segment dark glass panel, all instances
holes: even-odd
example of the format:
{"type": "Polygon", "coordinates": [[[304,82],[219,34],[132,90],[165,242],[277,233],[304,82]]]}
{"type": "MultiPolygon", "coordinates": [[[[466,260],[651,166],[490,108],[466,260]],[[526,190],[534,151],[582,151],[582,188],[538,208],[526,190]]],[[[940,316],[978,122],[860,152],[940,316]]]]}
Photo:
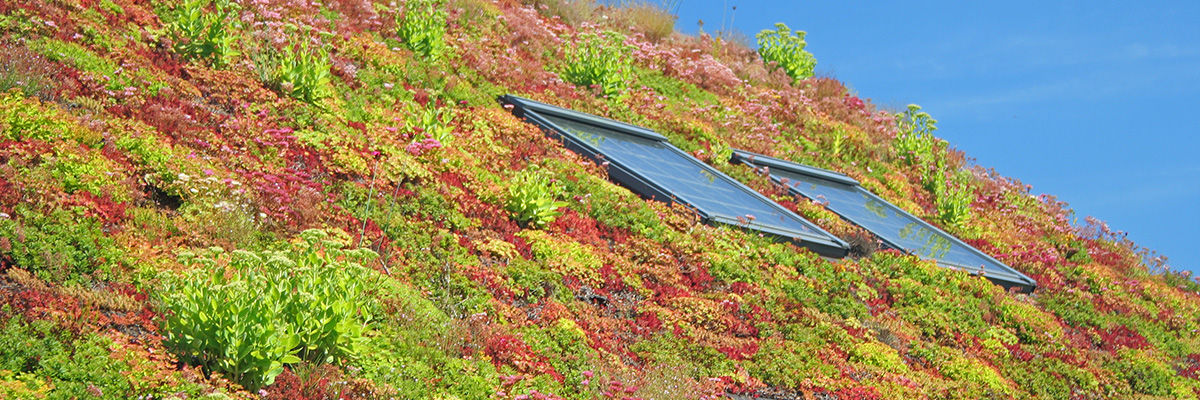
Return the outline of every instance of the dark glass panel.
{"type": "Polygon", "coordinates": [[[808,224],[791,213],[751,194],[721,177],[719,172],[697,160],[673,149],[669,143],[642,138],[595,125],[547,114],[538,114],[575,138],[590,145],[601,153],[609,160],[621,164],[673,194],[680,201],[693,206],[708,214],[733,219],[746,219],[750,227],[761,225],[799,232],[813,233],[808,224]]]}
{"type": "Polygon", "coordinates": [[[772,175],[786,180],[786,185],[808,198],[828,203],[827,208],[883,238],[923,258],[940,260],[968,267],[981,268],[987,273],[1011,274],[1007,267],[995,263],[977,254],[970,249],[930,226],[926,222],[899,211],[897,207],[870,194],[862,188],[805,176],[780,169],[771,169],[772,175]]]}
{"type": "Polygon", "coordinates": [[[1036,284],[1033,280],[928,223],[904,211],[861,187],[858,182],[845,175],[746,152],[735,151],[735,160],[757,167],[765,166],[774,179],[790,188],[794,193],[826,204],[827,208],[849,221],[859,225],[873,233],[890,247],[910,252],[922,258],[936,260],[944,266],[964,268],[973,273],[979,273],[1007,286],[1011,284],[1030,291],[1036,284]]]}

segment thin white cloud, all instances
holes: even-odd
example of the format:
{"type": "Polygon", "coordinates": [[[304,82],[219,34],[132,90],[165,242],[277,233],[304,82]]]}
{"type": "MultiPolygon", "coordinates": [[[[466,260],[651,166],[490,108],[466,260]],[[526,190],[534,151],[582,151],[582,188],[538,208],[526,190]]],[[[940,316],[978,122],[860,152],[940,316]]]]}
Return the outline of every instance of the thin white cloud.
{"type": "Polygon", "coordinates": [[[1129,45],[1125,46],[1125,55],[1133,59],[1168,59],[1166,60],[1175,59],[1200,57],[1200,48],[1194,47],[1184,47],[1173,44],[1167,44],[1149,45],[1141,43],[1134,43],[1129,45]]]}

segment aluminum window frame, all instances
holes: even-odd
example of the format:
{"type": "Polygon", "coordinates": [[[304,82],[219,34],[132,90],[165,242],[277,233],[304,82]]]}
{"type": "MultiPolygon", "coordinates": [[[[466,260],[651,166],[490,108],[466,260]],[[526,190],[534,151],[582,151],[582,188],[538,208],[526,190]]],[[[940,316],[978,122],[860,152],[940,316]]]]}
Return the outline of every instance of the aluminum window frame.
{"type": "Polygon", "coordinates": [[[611,180],[629,189],[643,198],[672,204],[681,203],[696,211],[702,222],[712,225],[718,224],[758,232],[805,247],[824,257],[842,258],[849,254],[849,247],[845,242],[740,182],[669,143],[668,138],[649,129],[512,95],[498,97],[499,102],[512,108],[511,112],[516,116],[541,128],[548,136],[561,142],[567,149],[584,156],[599,164],[608,162],[608,173],[611,180]],[[593,145],[577,138],[547,119],[543,115],[566,119],[656,142],[683,160],[691,163],[733,188],[760,201],[766,206],[808,228],[812,232],[805,232],[755,221],[739,220],[739,216],[721,214],[698,207],[696,202],[670,192],[666,186],[613,157],[605,157],[603,152],[593,145]]]}
{"type": "MultiPolygon", "coordinates": [[[[1014,268],[971,246],[955,236],[889,202],[861,186],[860,182],[845,174],[791,162],[734,148],[730,162],[739,163],[755,168],[767,167],[769,171],[775,169],[783,170],[819,180],[823,180],[852,187],[870,199],[877,201],[896,214],[915,221],[934,234],[938,235],[969,252],[1007,271],[984,271],[984,268],[924,256],[907,249],[898,243],[879,233],[868,229],[862,224],[832,208],[826,208],[844,220],[867,230],[886,247],[934,261],[946,268],[966,270],[973,275],[981,275],[993,282],[1007,289],[1015,288],[1022,292],[1032,292],[1037,286],[1037,282],[1014,268]]],[[[788,187],[789,193],[806,199],[815,200],[791,185],[784,184],[780,177],[773,174],[769,177],[776,183],[788,187]]]]}

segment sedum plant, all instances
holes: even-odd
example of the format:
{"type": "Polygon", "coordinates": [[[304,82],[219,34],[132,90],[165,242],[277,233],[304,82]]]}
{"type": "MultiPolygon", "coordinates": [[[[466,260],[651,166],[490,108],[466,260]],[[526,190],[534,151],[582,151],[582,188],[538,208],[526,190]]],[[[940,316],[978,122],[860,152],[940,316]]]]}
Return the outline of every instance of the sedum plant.
{"type": "Polygon", "coordinates": [[[409,0],[405,3],[403,13],[397,15],[397,35],[402,39],[405,46],[415,53],[432,61],[438,61],[446,51],[446,45],[444,40],[447,24],[447,14],[443,9],[445,5],[444,0],[409,0]]]}
{"type": "Polygon", "coordinates": [[[231,32],[237,20],[236,5],[226,0],[185,0],[175,10],[174,20],[168,26],[173,43],[174,51],[186,58],[206,60],[216,66],[225,66],[229,59],[240,54],[234,47],[236,36],[231,32]]]}
{"type": "Polygon", "coordinates": [[[349,235],[339,231],[336,235],[320,230],[307,230],[286,251],[235,251],[230,254],[216,247],[196,252],[180,252],[179,259],[183,264],[197,268],[182,278],[168,277],[166,287],[159,291],[165,317],[160,321],[165,338],[164,344],[184,362],[201,367],[207,373],[221,373],[252,390],[273,383],[285,365],[299,362],[328,363],[355,357],[364,340],[363,336],[373,305],[364,293],[375,274],[360,264],[376,257],[375,253],[365,249],[347,250],[349,235]]]}
{"type": "Polygon", "coordinates": [[[804,50],[806,43],[804,39],[806,32],[802,31],[793,31],[783,23],[777,23],[775,30],[766,29],[758,33],[756,37],[759,47],[758,52],[765,62],[775,62],[796,82],[813,76],[816,63],[815,57],[810,53],[804,50]]]}
{"type": "Polygon", "coordinates": [[[519,173],[508,190],[506,208],[516,220],[525,226],[541,229],[561,215],[558,209],[567,205],[568,203],[556,200],[556,192],[562,191],[557,185],[542,173],[534,168],[519,173]]]}
{"type": "Polygon", "coordinates": [[[626,37],[618,32],[606,31],[601,34],[587,33],[579,34],[578,47],[568,48],[566,56],[566,67],[562,74],[563,79],[579,86],[596,87],[601,95],[612,96],[620,94],[626,87],[633,76],[632,53],[633,47],[624,43],[626,37]]]}
{"type": "Polygon", "coordinates": [[[921,106],[911,103],[904,112],[895,114],[898,132],[894,146],[903,162],[907,165],[914,165],[934,159],[934,149],[939,145],[939,141],[932,133],[937,130],[936,124],[938,121],[934,119],[926,112],[921,111],[921,106]]]}

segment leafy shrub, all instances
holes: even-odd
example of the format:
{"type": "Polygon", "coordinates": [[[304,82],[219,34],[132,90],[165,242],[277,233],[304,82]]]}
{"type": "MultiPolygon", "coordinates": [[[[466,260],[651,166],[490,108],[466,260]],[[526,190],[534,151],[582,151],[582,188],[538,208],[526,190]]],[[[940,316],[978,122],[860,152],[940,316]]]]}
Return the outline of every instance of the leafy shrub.
{"type": "MultiPolygon", "coordinates": [[[[941,365],[941,373],[948,378],[960,381],[983,389],[978,392],[969,395],[977,396],[984,393],[1001,393],[1010,394],[1011,390],[1008,386],[1008,382],[995,370],[979,360],[955,355],[943,354],[943,358],[947,358],[941,365]]],[[[960,390],[969,389],[960,387],[960,390]]]]}
{"type": "Polygon", "coordinates": [[[120,261],[124,255],[116,247],[115,241],[103,231],[101,225],[95,218],[84,216],[84,210],[78,207],[71,210],[56,209],[45,216],[22,205],[15,208],[16,219],[0,219],[0,238],[6,238],[8,246],[0,247],[0,258],[8,257],[19,267],[34,273],[41,279],[51,282],[61,282],[81,279],[85,276],[105,273],[120,261]]]}
{"type": "Polygon", "coordinates": [[[616,32],[606,31],[600,34],[590,33],[580,34],[575,47],[569,47],[566,53],[566,67],[562,75],[565,80],[579,86],[595,87],[600,94],[607,96],[615,96],[622,92],[633,77],[632,55],[633,47],[625,44],[625,36],[616,32]]]}
{"type": "Polygon", "coordinates": [[[5,139],[19,141],[35,139],[50,141],[63,139],[76,141],[85,146],[94,147],[99,144],[102,138],[99,134],[80,128],[61,116],[55,108],[47,107],[37,99],[24,97],[20,91],[11,90],[5,93],[0,93],[0,138],[5,139]]]}
{"type": "Polygon", "coordinates": [[[31,398],[72,399],[127,399],[141,396],[145,398],[165,398],[167,393],[188,398],[201,394],[198,385],[178,382],[178,376],[162,375],[156,378],[164,387],[148,387],[138,380],[144,372],[135,369],[147,366],[139,356],[131,356],[127,349],[117,349],[111,339],[96,333],[73,334],[67,329],[47,320],[26,320],[20,316],[0,320],[0,398],[25,399],[31,398]]]}
{"type": "Polygon", "coordinates": [[[18,317],[3,322],[3,328],[0,332],[0,371],[10,371],[21,375],[14,376],[28,385],[41,386],[56,398],[127,398],[131,393],[130,382],[122,374],[128,368],[108,358],[110,341],[99,335],[87,335],[81,338],[75,338],[49,321],[24,321],[18,317]]]}
{"type": "Polygon", "coordinates": [[[398,14],[396,19],[397,27],[397,35],[402,39],[405,46],[417,54],[427,58],[430,62],[436,62],[441,58],[446,49],[444,38],[447,25],[447,13],[443,10],[445,6],[444,0],[409,0],[405,3],[403,13],[398,14]]]}
{"type": "Polygon", "coordinates": [[[16,373],[12,371],[0,369],[0,397],[4,398],[27,399],[42,399],[46,398],[47,394],[53,387],[48,381],[34,374],[22,373],[16,373]]]}
{"type": "Polygon", "coordinates": [[[241,54],[234,47],[236,36],[231,32],[238,20],[237,13],[237,5],[226,0],[186,0],[175,9],[173,19],[168,26],[173,43],[173,50],[185,58],[206,60],[217,66],[225,66],[230,58],[241,54]]]}
{"type": "Polygon", "coordinates": [[[935,204],[939,220],[948,225],[958,227],[963,226],[970,218],[970,206],[974,199],[974,193],[969,182],[969,173],[963,170],[947,171],[944,160],[939,158],[935,164],[935,170],[927,172],[923,179],[923,183],[927,190],[934,194],[935,204]]]}
{"type": "Polygon", "coordinates": [[[495,392],[494,386],[498,380],[496,368],[484,357],[470,357],[468,335],[475,334],[464,329],[465,321],[452,319],[419,290],[393,280],[381,282],[381,302],[385,311],[378,324],[379,334],[371,336],[361,356],[355,361],[354,366],[361,369],[361,375],[394,391],[397,398],[417,399],[430,398],[436,399],[453,398],[473,399],[486,398],[495,392]]]}
{"type": "Polygon", "coordinates": [[[227,257],[219,247],[199,252],[183,252],[178,256],[183,264],[203,266],[182,279],[170,279],[160,295],[167,314],[161,322],[166,338],[163,343],[187,363],[200,366],[207,372],[224,373],[252,390],[272,383],[285,365],[305,360],[316,363],[327,363],[354,357],[362,340],[372,303],[363,294],[374,275],[360,264],[376,256],[367,249],[345,250],[350,238],[343,231],[334,237],[322,230],[309,230],[301,233],[301,240],[284,251],[236,251],[227,257]],[[229,272],[216,266],[227,261],[229,272]]]}
{"type": "MultiPolygon", "coordinates": [[[[548,362],[563,379],[563,391],[582,390],[581,380],[587,379],[581,373],[590,367],[588,356],[593,351],[589,348],[587,334],[572,320],[564,318],[558,320],[552,325],[545,328],[524,330],[523,338],[537,354],[548,358],[548,362]]],[[[577,397],[584,397],[581,392],[576,392],[577,397]]]]}
{"type": "Polygon", "coordinates": [[[275,51],[272,47],[268,46],[257,54],[255,62],[261,80],[268,86],[280,93],[310,104],[315,104],[322,99],[332,96],[330,65],[328,54],[321,48],[311,49],[307,40],[301,40],[299,44],[286,46],[282,52],[275,51]]]}
{"type": "Polygon", "coordinates": [[[777,23],[775,30],[766,29],[760,32],[755,36],[759,46],[759,53],[765,62],[776,62],[795,82],[811,77],[817,62],[812,54],[804,50],[806,43],[804,39],[806,32],[802,31],[793,31],[783,23],[777,23]]]}
{"type": "Polygon", "coordinates": [[[1135,393],[1157,396],[1166,396],[1171,394],[1172,388],[1172,378],[1176,375],[1171,367],[1148,354],[1132,350],[1124,350],[1120,352],[1120,357],[1113,369],[1119,372],[1118,376],[1127,383],[1135,393]]]}
{"type": "Polygon", "coordinates": [[[711,347],[691,342],[670,332],[666,332],[630,345],[629,349],[649,364],[669,365],[693,378],[702,379],[726,375],[733,376],[737,367],[733,360],[711,347]]]}
{"type": "Polygon", "coordinates": [[[908,371],[908,366],[905,364],[896,350],[882,343],[876,342],[864,342],[855,345],[849,349],[851,361],[859,362],[868,365],[879,368],[884,371],[895,373],[903,373],[908,371]]]}
{"type": "Polygon", "coordinates": [[[1028,361],[1014,360],[1000,364],[1004,377],[1017,383],[1020,389],[1028,392],[1027,398],[1065,399],[1078,398],[1106,398],[1101,393],[1101,383],[1094,374],[1086,369],[1072,365],[1055,358],[1046,357],[1030,358],[1028,361]]]}
{"type": "Polygon", "coordinates": [[[651,239],[661,239],[667,229],[651,206],[629,191],[593,174],[569,173],[568,178],[559,181],[567,194],[567,198],[577,199],[572,209],[586,210],[590,217],[596,219],[598,223],[635,232],[651,239]]]}
{"type": "Polygon", "coordinates": [[[509,187],[506,204],[506,208],[518,222],[526,226],[540,229],[556,219],[562,213],[557,210],[569,204],[556,199],[558,193],[562,190],[543,173],[535,169],[529,169],[518,174],[509,187]]]}
{"type": "MultiPolygon", "coordinates": [[[[585,246],[577,242],[565,240],[558,240],[551,234],[540,231],[524,231],[517,234],[528,242],[534,255],[540,260],[546,263],[550,270],[560,277],[567,276],[578,279],[584,284],[597,286],[604,283],[599,273],[602,266],[602,260],[585,246]]],[[[511,272],[517,268],[509,268],[511,272]]]]}
{"type": "Polygon", "coordinates": [[[114,193],[120,195],[125,195],[120,184],[105,177],[110,177],[114,167],[111,161],[97,152],[93,152],[82,156],[71,153],[62,153],[47,165],[40,165],[30,170],[47,169],[50,175],[61,184],[65,192],[69,194],[84,190],[94,193],[114,193]]]}
{"type": "Polygon", "coordinates": [[[753,362],[743,364],[751,374],[769,385],[781,387],[799,387],[806,381],[825,379],[834,376],[838,373],[835,367],[825,364],[820,358],[815,356],[826,343],[814,338],[811,342],[807,343],[797,340],[780,341],[776,340],[764,341],[759,350],[753,357],[753,362]]]}

